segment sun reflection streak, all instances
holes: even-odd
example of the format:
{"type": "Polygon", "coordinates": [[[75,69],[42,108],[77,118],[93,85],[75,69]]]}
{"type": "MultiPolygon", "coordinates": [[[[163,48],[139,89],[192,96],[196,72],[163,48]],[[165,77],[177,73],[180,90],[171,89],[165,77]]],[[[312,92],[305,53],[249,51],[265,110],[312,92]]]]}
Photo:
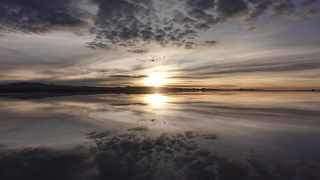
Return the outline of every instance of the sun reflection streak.
{"type": "Polygon", "coordinates": [[[146,102],[153,107],[159,108],[164,106],[166,102],[167,103],[168,102],[168,98],[165,96],[161,94],[157,94],[159,93],[155,94],[150,94],[145,96],[144,98],[145,102],[146,102]]]}

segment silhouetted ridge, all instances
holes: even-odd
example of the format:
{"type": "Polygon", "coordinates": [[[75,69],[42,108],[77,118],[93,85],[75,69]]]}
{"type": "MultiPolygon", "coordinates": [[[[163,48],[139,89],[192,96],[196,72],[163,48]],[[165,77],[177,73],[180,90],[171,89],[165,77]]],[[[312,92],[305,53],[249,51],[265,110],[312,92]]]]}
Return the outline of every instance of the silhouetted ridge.
{"type": "MultiPolygon", "coordinates": [[[[16,83],[4,84],[0,85],[0,93],[47,93],[58,94],[56,93],[63,94],[87,94],[102,93],[100,94],[107,93],[116,93],[135,94],[158,93],[182,92],[198,92],[219,91],[273,91],[271,90],[251,89],[218,89],[196,88],[179,88],[163,87],[159,88],[147,87],[132,87],[128,86],[124,87],[106,87],[84,86],[75,86],[63,85],[47,84],[35,82],[20,82],[16,83]]],[[[278,90],[273,90],[274,91],[280,91],[278,90]]],[[[296,90],[290,90],[293,91],[298,91],[296,90]]]]}
{"type": "Polygon", "coordinates": [[[81,93],[85,94],[88,93],[129,93],[127,94],[136,93],[150,93],[154,92],[155,89],[150,87],[105,87],[83,86],[74,86],[62,85],[48,84],[33,82],[18,82],[20,83],[16,83],[4,84],[0,85],[0,93],[35,93],[39,92],[44,93],[68,93],[72,94],[81,93]]]}
{"type": "Polygon", "coordinates": [[[0,90],[13,90],[22,91],[29,91],[48,90],[61,90],[74,89],[72,90],[78,89],[97,88],[97,87],[78,86],[57,85],[51,84],[47,84],[35,82],[19,82],[17,83],[13,83],[0,85],[0,90]]]}

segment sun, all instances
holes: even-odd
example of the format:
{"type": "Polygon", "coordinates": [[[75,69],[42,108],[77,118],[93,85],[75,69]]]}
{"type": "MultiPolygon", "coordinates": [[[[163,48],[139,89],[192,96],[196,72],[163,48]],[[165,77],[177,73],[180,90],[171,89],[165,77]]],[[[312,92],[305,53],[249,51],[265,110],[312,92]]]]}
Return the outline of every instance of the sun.
{"type": "Polygon", "coordinates": [[[156,72],[151,73],[146,79],[145,78],[144,84],[148,86],[156,87],[160,87],[166,84],[167,84],[168,81],[164,73],[156,72]]]}

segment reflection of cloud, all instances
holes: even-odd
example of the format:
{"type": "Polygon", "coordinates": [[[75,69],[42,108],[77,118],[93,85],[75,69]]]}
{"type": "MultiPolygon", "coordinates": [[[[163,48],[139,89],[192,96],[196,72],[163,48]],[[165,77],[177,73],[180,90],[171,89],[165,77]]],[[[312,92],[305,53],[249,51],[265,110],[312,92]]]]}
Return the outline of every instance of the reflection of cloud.
{"type": "Polygon", "coordinates": [[[92,133],[88,136],[93,139],[97,146],[94,148],[96,153],[95,158],[95,162],[100,173],[100,178],[125,179],[154,179],[155,177],[159,179],[217,179],[226,180],[235,178],[240,180],[253,178],[258,179],[262,179],[266,177],[270,179],[281,179],[298,177],[301,172],[303,177],[308,176],[315,179],[319,177],[319,173],[314,169],[319,165],[302,162],[289,162],[278,160],[276,161],[262,162],[256,159],[257,152],[253,150],[241,157],[235,158],[220,156],[209,150],[200,146],[199,141],[215,141],[214,135],[202,135],[190,131],[180,134],[168,135],[164,134],[158,137],[151,137],[144,132],[137,132],[119,133],[116,132],[92,133]],[[270,168],[266,164],[272,165],[270,168]],[[213,137],[207,139],[205,137],[213,137]]]}
{"type": "Polygon", "coordinates": [[[74,148],[67,150],[57,150],[46,148],[6,149],[0,149],[0,158],[1,180],[40,180],[44,179],[53,180],[59,179],[64,180],[74,180],[78,179],[93,180],[111,179],[122,180],[133,179],[131,180],[152,179],[215,179],[226,180],[235,179],[239,180],[252,179],[298,179],[307,179],[314,180],[318,179],[320,175],[317,169],[320,166],[316,163],[307,163],[303,161],[288,161],[265,159],[263,161],[257,158],[258,154],[255,150],[250,150],[242,156],[234,158],[219,155],[208,149],[201,146],[199,143],[205,141],[209,143],[217,140],[216,138],[204,138],[209,136],[214,137],[214,135],[203,135],[188,131],[184,133],[170,135],[164,134],[160,136],[154,137],[149,136],[146,131],[130,131],[122,133],[114,131],[108,131],[99,133],[95,132],[88,134],[89,139],[93,141],[95,145],[89,148],[83,146],[74,148]]]}
{"type": "Polygon", "coordinates": [[[44,179],[49,180],[76,180],[85,177],[91,179],[90,176],[96,175],[93,170],[93,173],[88,170],[91,166],[89,159],[89,155],[86,151],[87,148],[81,147],[83,148],[76,148],[72,150],[68,151],[60,150],[54,150],[47,148],[30,148],[14,150],[10,149],[4,149],[0,150],[0,158],[1,180],[42,180],[44,179]]]}
{"type": "Polygon", "coordinates": [[[95,132],[88,135],[95,145],[91,147],[82,146],[65,150],[59,150],[43,148],[7,149],[1,146],[0,153],[0,158],[1,180],[40,180],[44,179],[51,180],[75,180],[79,179],[92,180],[113,179],[122,180],[131,179],[135,180],[148,179],[217,179],[224,180],[237,179],[241,180],[250,179],[295,179],[307,179],[314,180],[319,179],[320,175],[318,171],[319,164],[315,163],[300,161],[288,161],[265,159],[263,161],[257,158],[258,154],[255,150],[250,150],[242,156],[234,158],[219,155],[201,146],[200,141],[214,142],[216,138],[204,138],[209,135],[200,135],[190,131],[180,134],[168,135],[164,134],[157,137],[151,137],[144,131],[129,131],[125,133],[121,133],[114,131],[109,131],[100,133],[95,132]]]}
{"type": "MultiPolygon", "coordinates": [[[[317,155],[319,128],[318,122],[319,112],[317,108],[319,103],[317,94],[308,93],[296,94],[284,93],[243,93],[227,92],[208,95],[179,95],[179,99],[166,112],[165,120],[169,123],[174,122],[179,129],[184,129],[186,123],[190,123],[189,127],[205,126],[211,131],[182,131],[155,136],[153,130],[145,128],[145,124],[131,127],[126,127],[127,131],[103,131],[111,125],[102,126],[101,132],[94,132],[87,135],[94,145],[91,151],[85,151],[84,147],[67,150],[56,150],[45,148],[29,149],[0,150],[0,160],[1,180],[17,180],[24,179],[29,180],[52,179],[70,180],[83,178],[88,180],[117,179],[154,179],[154,177],[165,179],[236,179],[307,179],[319,179],[319,161],[317,155]],[[245,148],[253,147],[258,152],[252,151],[245,155],[233,158],[219,153],[219,143],[236,145],[229,149],[236,152],[243,151],[243,143],[248,143],[245,148]],[[300,160],[303,159],[310,160],[313,156],[315,162],[300,160]],[[285,161],[289,157],[296,161],[285,161]],[[267,154],[269,158],[259,158],[267,154]],[[171,112],[171,116],[167,112],[171,112]]],[[[53,143],[52,138],[57,136],[58,131],[64,140],[70,135],[75,124],[69,122],[73,119],[79,121],[81,116],[88,123],[94,123],[93,113],[101,114],[99,121],[127,119],[130,125],[141,113],[131,117],[127,112],[135,109],[146,113],[146,117],[151,118],[154,113],[147,114],[147,106],[137,106],[133,104],[126,107],[109,105],[113,103],[121,103],[140,102],[140,99],[130,96],[97,96],[49,99],[33,102],[39,105],[30,108],[32,104],[16,103],[12,100],[1,101],[1,121],[2,132],[9,132],[12,138],[18,130],[26,130],[28,134],[36,131],[25,127],[36,127],[43,131],[36,136],[32,136],[33,143],[40,136],[46,137],[57,124],[57,120],[61,120],[72,126],[66,128],[65,123],[51,136],[45,139],[45,144],[53,143]],[[47,127],[40,124],[48,121],[48,117],[53,117],[47,127]],[[25,107],[24,113],[17,113],[20,106],[25,107]],[[66,114],[73,114],[77,116],[66,118],[66,114]],[[9,128],[7,123],[12,124],[14,128],[9,128]],[[125,113],[113,116],[121,111],[125,113]],[[67,132],[63,132],[61,128],[65,128],[67,132]],[[15,119],[21,119],[15,123],[15,119]],[[22,121],[30,124],[23,124],[22,121]]],[[[2,138],[2,144],[5,140],[13,142],[10,138],[2,138]]],[[[74,143],[73,139],[68,143],[74,143]]],[[[88,124],[82,126],[87,128],[88,124]]],[[[224,152],[226,147],[222,146],[224,152]]]]}

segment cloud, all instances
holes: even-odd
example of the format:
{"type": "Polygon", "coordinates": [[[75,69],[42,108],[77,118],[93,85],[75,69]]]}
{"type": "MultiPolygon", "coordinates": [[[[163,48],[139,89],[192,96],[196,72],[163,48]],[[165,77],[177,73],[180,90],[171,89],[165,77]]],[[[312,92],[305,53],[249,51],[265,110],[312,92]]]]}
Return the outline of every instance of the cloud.
{"type": "Polygon", "coordinates": [[[149,50],[143,49],[128,49],[130,50],[126,50],[129,52],[138,54],[142,54],[147,52],[149,50]]]}
{"type": "Polygon", "coordinates": [[[280,16],[287,17],[289,18],[293,16],[296,10],[296,7],[294,3],[289,0],[283,0],[281,1],[278,2],[280,3],[276,3],[272,8],[274,14],[280,16]]]}
{"type": "Polygon", "coordinates": [[[253,6],[254,7],[249,16],[250,21],[251,20],[254,19],[259,16],[265,13],[273,3],[273,0],[249,0],[249,1],[253,6]]]}
{"type": "Polygon", "coordinates": [[[2,30],[13,31],[11,30],[26,32],[26,33],[33,32],[42,32],[60,28],[71,28],[78,27],[82,26],[86,24],[86,18],[88,18],[86,13],[77,8],[72,0],[57,0],[53,1],[43,0],[0,0],[0,26],[2,30]]]}
{"type": "Polygon", "coordinates": [[[302,0],[302,4],[305,6],[314,5],[312,4],[316,3],[316,0],[302,0]]]}
{"type": "Polygon", "coordinates": [[[291,19],[297,17],[298,8],[302,8],[305,16],[313,16],[318,14],[317,3],[315,0],[304,0],[300,1],[301,7],[294,0],[282,0],[278,1],[274,0],[169,0],[165,1],[159,0],[83,0],[79,1],[73,0],[58,0],[54,1],[44,0],[0,0],[0,27],[7,30],[11,29],[24,32],[40,32],[52,30],[59,28],[67,28],[78,29],[84,25],[90,28],[90,33],[93,37],[86,45],[91,48],[112,48],[110,47],[122,48],[134,53],[142,53],[146,51],[137,49],[146,49],[150,44],[155,43],[165,46],[180,46],[188,49],[198,47],[193,44],[210,45],[204,42],[199,42],[198,35],[213,28],[218,24],[224,23],[230,20],[235,20],[245,24],[253,24],[256,18],[263,15],[270,15],[291,19]],[[87,22],[93,20],[92,24],[87,22]]]}
{"type": "Polygon", "coordinates": [[[227,19],[232,17],[244,15],[248,13],[248,4],[243,0],[219,0],[217,3],[217,12],[219,15],[218,17],[220,21],[223,21],[227,19]]]}
{"type": "Polygon", "coordinates": [[[298,72],[315,71],[320,68],[320,63],[317,58],[317,54],[310,55],[307,59],[304,55],[288,55],[285,57],[278,56],[274,56],[259,57],[259,59],[252,59],[237,61],[226,61],[217,63],[213,65],[207,64],[199,66],[184,68],[178,70],[187,74],[190,75],[186,77],[180,76],[173,78],[191,78],[198,79],[214,77],[232,76],[242,74],[249,74],[253,75],[256,73],[260,74],[262,73],[266,73],[274,75],[278,73],[279,74],[287,72],[298,72]]]}
{"type": "Polygon", "coordinates": [[[213,46],[217,44],[217,41],[209,41],[197,42],[189,41],[185,43],[185,49],[192,49],[197,47],[206,46],[213,46]]]}
{"type": "MultiPolygon", "coordinates": [[[[93,47],[109,47],[115,45],[124,47],[147,46],[151,43],[158,43],[164,46],[172,45],[179,46],[183,46],[187,49],[194,48],[197,43],[197,38],[198,34],[213,28],[216,24],[225,22],[229,20],[239,19],[241,23],[244,19],[252,24],[257,17],[268,14],[291,19],[297,15],[296,12],[298,7],[292,0],[283,0],[279,1],[271,0],[247,0],[220,0],[216,1],[212,0],[171,0],[167,1],[151,0],[141,0],[137,1],[129,0],[115,0],[103,1],[97,1],[99,8],[99,12],[97,16],[96,27],[91,31],[96,35],[96,39],[90,45],[93,47]]],[[[315,1],[309,0],[304,0],[303,5],[313,7],[315,1]]],[[[309,10],[308,14],[316,13],[316,10],[309,10]]]]}
{"type": "Polygon", "coordinates": [[[320,14],[319,9],[315,8],[317,5],[318,1],[316,0],[302,0],[302,5],[304,8],[304,12],[303,12],[305,16],[310,17],[314,16],[318,16],[320,14]]]}
{"type": "Polygon", "coordinates": [[[36,34],[30,35],[18,34],[14,33],[8,34],[0,39],[1,42],[0,47],[0,67],[1,75],[0,79],[3,79],[3,75],[12,76],[12,75],[27,78],[26,74],[38,74],[39,71],[54,70],[71,67],[85,63],[85,64],[95,58],[99,54],[83,46],[85,41],[80,39],[79,37],[70,32],[64,33],[58,32],[60,33],[51,33],[45,36],[36,34]]]}
{"type": "Polygon", "coordinates": [[[194,7],[196,9],[201,9],[206,10],[211,9],[215,7],[215,0],[187,0],[187,5],[190,7],[194,7]]]}
{"type": "Polygon", "coordinates": [[[151,63],[162,62],[166,60],[166,57],[164,56],[150,55],[142,58],[138,58],[137,60],[142,63],[151,63]]]}
{"type": "Polygon", "coordinates": [[[132,78],[137,79],[149,77],[146,75],[112,75],[109,77],[114,78],[121,78],[128,79],[132,78]]]}
{"type": "Polygon", "coordinates": [[[158,43],[164,46],[171,45],[188,47],[188,41],[190,41],[196,37],[199,30],[203,31],[210,28],[207,22],[211,22],[215,19],[213,16],[203,11],[214,6],[214,1],[201,0],[195,1],[160,1],[144,0],[136,1],[124,0],[118,1],[112,0],[110,1],[98,1],[99,7],[96,24],[92,31],[96,36],[95,40],[89,43],[91,47],[100,47],[107,48],[113,45],[116,45],[122,47],[133,47],[146,46],[153,42],[158,43]],[[163,14],[160,8],[167,5],[174,7],[182,5],[184,9],[174,8],[170,8],[168,14],[163,14]]]}

